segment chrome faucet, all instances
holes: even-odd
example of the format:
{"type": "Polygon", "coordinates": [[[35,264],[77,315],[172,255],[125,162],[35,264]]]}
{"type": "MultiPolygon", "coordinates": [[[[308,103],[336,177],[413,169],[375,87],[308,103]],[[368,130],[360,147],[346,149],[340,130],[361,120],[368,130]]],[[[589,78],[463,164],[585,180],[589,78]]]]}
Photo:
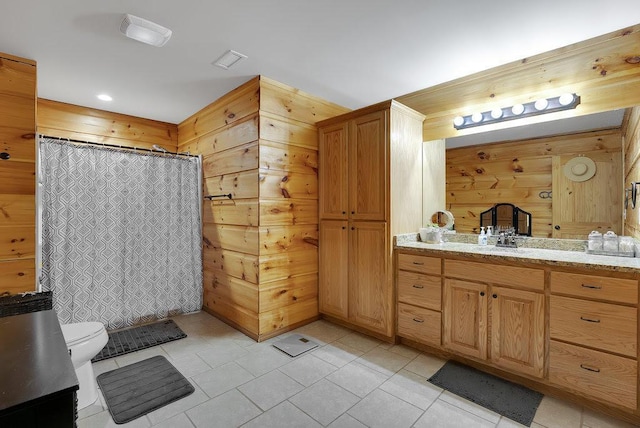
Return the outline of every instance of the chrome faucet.
{"type": "Polygon", "coordinates": [[[497,237],[496,246],[498,247],[502,247],[517,248],[516,234],[514,228],[510,228],[504,231],[501,231],[497,237]]]}

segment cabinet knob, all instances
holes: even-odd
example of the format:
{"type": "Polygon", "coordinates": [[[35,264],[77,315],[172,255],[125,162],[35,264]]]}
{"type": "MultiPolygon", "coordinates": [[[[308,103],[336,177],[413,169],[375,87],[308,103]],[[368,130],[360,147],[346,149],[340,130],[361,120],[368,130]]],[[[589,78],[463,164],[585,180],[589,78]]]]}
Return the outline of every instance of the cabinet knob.
{"type": "Polygon", "coordinates": [[[483,291],[481,291],[480,294],[480,296],[485,296],[485,292],[483,291]]]}
{"type": "Polygon", "coordinates": [[[10,154],[6,152],[2,152],[1,154],[0,152],[0,159],[5,160],[9,160],[11,156],[10,155],[10,154]]]}
{"type": "Polygon", "coordinates": [[[355,213],[355,211],[351,211],[351,214],[354,215],[355,213]]]}
{"type": "Polygon", "coordinates": [[[351,230],[355,230],[355,227],[351,227],[351,230]]]}
{"type": "Polygon", "coordinates": [[[346,228],[346,226],[342,226],[342,229],[345,230],[346,228]]]}
{"type": "Polygon", "coordinates": [[[492,297],[495,299],[498,297],[497,294],[493,294],[492,297]]]}
{"type": "Polygon", "coordinates": [[[342,211],[342,214],[345,215],[346,213],[346,211],[342,211]]]}
{"type": "Polygon", "coordinates": [[[559,230],[562,228],[558,225],[555,225],[554,228],[555,230],[559,230]]]}

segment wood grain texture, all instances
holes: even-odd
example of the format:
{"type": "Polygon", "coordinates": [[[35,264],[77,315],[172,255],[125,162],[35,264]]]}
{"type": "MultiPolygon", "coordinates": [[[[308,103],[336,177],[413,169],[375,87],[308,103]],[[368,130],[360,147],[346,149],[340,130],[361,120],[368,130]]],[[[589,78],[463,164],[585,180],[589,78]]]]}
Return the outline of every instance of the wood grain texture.
{"type": "Polygon", "coordinates": [[[0,227],[0,260],[25,259],[33,259],[35,256],[35,228],[32,226],[22,226],[18,227],[0,227]]]}
{"type": "Polygon", "coordinates": [[[637,361],[630,359],[551,340],[550,345],[549,368],[549,381],[565,389],[569,389],[598,400],[624,406],[635,411],[637,407],[637,361]]]}
{"type": "Polygon", "coordinates": [[[439,258],[412,254],[400,253],[399,252],[397,260],[397,269],[406,271],[410,271],[433,275],[441,275],[441,259],[439,258]]]}
{"type": "MultiPolygon", "coordinates": [[[[628,111],[622,126],[624,138],[624,189],[630,188],[632,182],[640,182],[640,105],[628,110],[628,111]]],[[[631,209],[627,208],[624,223],[624,234],[636,238],[640,238],[640,209],[631,209]]]]}
{"type": "Polygon", "coordinates": [[[264,111],[260,111],[260,138],[264,141],[269,141],[279,143],[286,143],[287,145],[305,148],[312,150],[318,150],[318,131],[315,124],[310,124],[287,118],[264,111]]]}
{"type": "Polygon", "coordinates": [[[556,294],[562,294],[573,297],[637,305],[638,301],[638,281],[629,279],[617,278],[575,273],[553,271],[550,275],[550,292],[556,294]]]}
{"type": "Polygon", "coordinates": [[[270,199],[261,199],[259,205],[259,221],[261,226],[274,226],[284,224],[298,225],[305,224],[318,224],[318,200],[288,198],[276,200],[270,199]]]}
{"type": "Polygon", "coordinates": [[[459,353],[483,360],[487,358],[488,353],[488,305],[487,286],[482,284],[446,278],[444,282],[442,315],[443,319],[443,347],[459,353]]]}
{"type": "Polygon", "coordinates": [[[181,152],[189,152],[195,154],[200,154],[206,156],[252,142],[257,141],[259,137],[259,115],[255,113],[235,122],[197,137],[185,142],[181,136],[178,150],[181,152]]]}
{"type": "Polygon", "coordinates": [[[349,235],[347,221],[327,220],[320,221],[319,244],[319,307],[321,313],[330,315],[348,321],[349,311],[348,307],[349,297],[349,235]]]}
{"type": "MultiPolygon", "coordinates": [[[[637,47],[640,43],[640,25],[635,25],[618,31],[480,72],[399,97],[398,101],[425,115],[423,136],[425,141],[473,133],[479,130],[456,131],[451,124],[455,116],[531,101],[565,92],[578,92],[582,100],[579,108],[558,114],[547,114],[517,121],[537,122],[624,108],[640,104],[640,93],[632,89],[640,83],[640,68],[628,59],[637,56],[637,47]],[[524,94],[522,88],[528,89],[524,94]]],[[[482,126],[482,131],[515,126],[513,122],[503,122],[499,125],[482,126]]]]}
{"type": "Polygon", "coordinates": [[[348,218],[349,203],[348,172],[348,161],[349,121],[343,121],[336,124],[328,125],[319,129],[319,161],[320,165],[319,176],[319,215],[321,220],[339,220],[348,218]]]}
{"type": "Polygon", "coordinates": [[[19,260],[6,260],[0,261],[0,295],[7,292],[13,294],[27,292],[36,290],[35,258],[26,258],[19,260]]]}
{"type": "Polygon", "coordinates": [[[259,253],[261,256],[308,250],[317,250],[318,244],[318,225],[285,225],[279,226],[259,227],[259,253]]]}
{"type": "Polygon", "coordinates": [[[254,199],[259,197],[259,189],[258,172],[256,170],[242,172],[216,176],[204,179],[204,195],[232,194],[233,199],[254,199]]]}
{"type": "Polygon", "coordinates": [[[446,259],[444,263],[444,276],[501,285],[530,289],[538,291],[544,291],[545,282],[543,269],[535,269],[513,266],[509,266],[460,260],[454,260],[446,259]]]}
{"type": "Polygon", "coordinates": [[[293,251],[267,255],[261,255],[259,259],[259,272],[260,284],[267,284],[271,282],[307,274],[315,274],[317,280],[318,264],[318,252],[316,248],[308,250],[293,251]]]}
{"type": "Polygon", "coordinates": [[[259,167],[263,170],[272,170],[292,172],[317,175],[318,171],[318,155],[317,150],[312,150],[291,145],[260,140],[259,167]]]}
{"type": "Polygon", "coordinates": [[[226,301],[236,306],[239,306],[251,312],[258,313],[259,309],[258,286],[247,281],[242,280],[228,274],[223,271],[213,270],[206,270],[203,274],[203,285],[204,289],[210,291],[211,293],[221,297],[226,301]]]}
{"type": "Polygon", "coordinates": [[[260,199],[288,199],[292,198],[318,200],[318,179],[317,175],[292,172],[276,171],[260,169],[258,180],[259,180],[260,194],[260,199]]]}
{"type": "Polygon", "coordinates": [[[248,226],[258,226],[259,222],[259,204],[257,199],[239,199],[231,200],[224,198],[218,198],[211,201],[203,201],[203,223],[215,223],[248,226]]]}
{"type": "Polygon", "coordinates": [[[437,311],[426,309],[403,303],[398,303],[398,329],[397,334],[402,337],[416,340],[429,345],[439,347],[441,344],[441,313],[437,311]]]}
{"type": "Polygon", "coordinates": [[[150,149],[154,144],[162,147],[171,152],[176,152],[178,144],[178,131],[176,125],[122,114],[43,99],[38,99],[38,114],[37,118],[38,132],[44,135],[100,143],[131,146],[150,149]]]}
{"type": "Polygon", "coordinates": [[[286,331],[291,326],[296,326],[317,319],[318,311],[318,303],[316,299],[308,299],[285,306],[278,307],[270,311],[263,312],[259,314],[260,335],[260,340],[271,337],[278,331],[286,331]]]}
{"type": "Polygon", "coordinates": [[[255,284],[259,284],[259,257],[256,255],[247,254],[240,252],[225,249],[205,246],[203,252],[203,257],[204,271],[218,270],[232,276],[255,284]]]}
{"type": "Polygon", "coordinates": [[[35,228],[35,199],[33,195],[28,194],[24,195],[10,194],[0,194],[0,227],[3,228],[9,227],[28,226],[35,228]]]}
{"type": "Polygon", "coordinates": [[[637,318],[637,309],[613,304],[583,300],[552,295],[550,299],[550,337],[556,339],[565,341],[627,356],[637,358],[637,343],[638,339],[637,318]]]}
{"type": "Polygon", "coordinates": [[[440,311],[442,304],[442,298],[441,293],[442,281],[441,277],[432,276],[403,271],[398,271],[397,283],[396,284],[398,301],[416,306],[433,310],[440,311]]]}
{"type": "Polygon", "coordinates": [[[211,177],[257,169],[258,167],[258,146],[257,142],[252,142],[247,144],[230,149],[214,153],[203,157],[202,167],[204,177],[211,177]]]}
{"type": "Polygon", "coordinates": [[[259,255],[259,232],[257,227],[228,225],[224,224],[209,224],[205,223],[203,226],[203,237],[204,243],[207,248],[218,248],[250,254],[259,255]]]}
{"type": "Polygon", "coordinates": [[[259,291],[260,313],[271,311],[280,308],[310,300],[313,300],[317,306],[318,287],[317,284],[318,278],[316,273],[312,274],[297,276],[267,283],[261,283],[259,291]]]}
{"type": "Polygon", "coordinates": [[[259,340],[259,323],[258,314],[247,309],[230,301],[225,297],[206,288],[203,291],[203,308],[218,317],[222,318],[226,321],[239,328],[255,340],[259,340]]]}
{"type": "MultiPolygon", "coordinates": [[[[479,229],[479,214],[497,203],[509,202],[532,214],[532,235],[542,237],[551,237],[553,232],[552,199],[540,199],[540,192],[554,191],[553,160],[555,156],[572,157],[583,154],[592,157],[619,157],[622,145],[620,130],[609,130],[546,138],[491,144],[447,150],[446,191],[447,209],[452,212],[456,220],[456,230],[467,233],[477,233],[479,229]]],[[[610,178],[610,174],[602,174],[582,184],[591,188],[600,186],[604,187],[620,186],[621,179],[610,178]]],[[[611,204],[597,204],[601,207],[608,206],[617,207],[618,211],[614,216],[617,220],[622,199],[621,190],[610,189],[611,204]]],[[[572,216],[575,210],[562,210],[567,215],[572,216]]],[[[562,197],[562,191],[556,191],[557,198],[562,197]]]]}

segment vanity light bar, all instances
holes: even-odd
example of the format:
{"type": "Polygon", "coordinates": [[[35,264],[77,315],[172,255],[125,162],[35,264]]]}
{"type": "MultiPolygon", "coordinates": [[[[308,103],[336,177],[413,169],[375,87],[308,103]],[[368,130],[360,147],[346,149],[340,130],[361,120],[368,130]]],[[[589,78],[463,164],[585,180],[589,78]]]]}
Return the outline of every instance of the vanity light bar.
{"type": "Polygon", "coordinates": [[[576,108],[581,102],[580,95],[567,93],[560,96],[535,101],[523,104],[517,104],[511,107],[497,108],[490,111],[480,112],[465,116],[457,116],[454,120],[454,128],[458,130],[495,123],[543,114],[572,109],[576,108]]]}

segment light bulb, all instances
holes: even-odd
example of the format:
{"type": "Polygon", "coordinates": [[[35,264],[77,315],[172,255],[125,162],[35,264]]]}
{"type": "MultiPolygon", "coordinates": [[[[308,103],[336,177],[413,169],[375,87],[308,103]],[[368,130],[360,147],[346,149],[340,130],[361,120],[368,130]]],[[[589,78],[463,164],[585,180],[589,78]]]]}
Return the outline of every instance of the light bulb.
{"type": "Polygon", "coordinates": [[[491,117],[494,119],[498,119],[502,117],[503,113],[502,109],[500,108],[493,108],[495,109],[491,110],[491,117]]]}
{"type": "Polygon", "coordinates": [[[483,114],[478,112],[474,113],[473,112],[471,119],[474,123],[478,123],[482,121],[483,119],[483,114]]]}
{"type": "Polygon", "coordinates": [[[534,106],[536,110],[541,111],[546,109],[548,105],[548,100],[546,99],[540,99],[535,102],[534,106]]]}
{"type": "Polygon", "coordinates": [[[464,123],[464,118],[461,116],[456,116],[453,122],[455,126],[462,126],[464,123]]]}
{"type": "Polygon", "coordinates": [[[515,115],[519,115],[523,113],[524,111],[524,106],[521,104],[515,104],[511,109],[513,114],[515,115]]]}
{"type": "Polygon", "coordinates": [[[563,106],[565,106],[571,104],[574,100],[574,95],[570,93],[565,93],[560,96],[558,102],[563,106]]]}

